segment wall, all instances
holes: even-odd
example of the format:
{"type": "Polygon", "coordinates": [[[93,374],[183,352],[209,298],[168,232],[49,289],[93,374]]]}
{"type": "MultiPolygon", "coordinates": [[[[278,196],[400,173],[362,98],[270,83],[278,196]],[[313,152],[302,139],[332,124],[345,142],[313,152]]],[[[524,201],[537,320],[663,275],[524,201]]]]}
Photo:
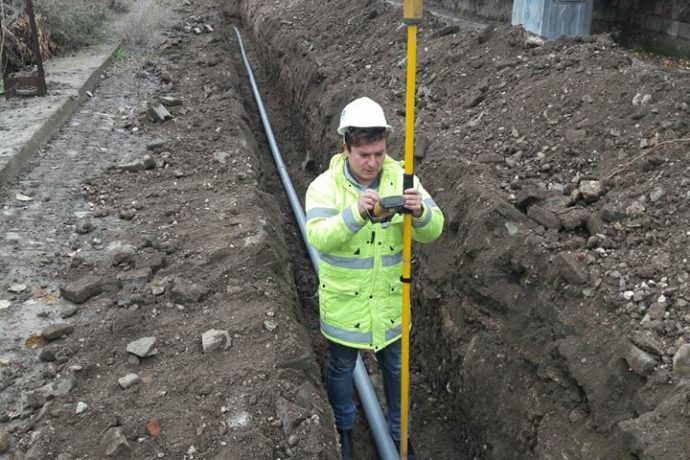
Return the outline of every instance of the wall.
{"type": "MultiPolygon", "coordinates": [[[[594,0],[594,11],[592,29],[592,33],[613,32],[627,46],[644,48],[662,53],[684,57],[690,56],[690,0],[594,0]]],[[[512,0],[427,0],[426,4],[439,7],[462,14],[476,15],[484,18],[510,21],[512,16],[512,0]]]]}
{"type": "Polygon", "coordinates": [[[593,24],[593,32],[612,31],[620,32],[620,37],[626,45],[634,47],[641,47],[668,54],[688,57],[690,53],[690,0],[658,0],[654,1],[632,0],[595,0],[595,8],[593,24]]]}

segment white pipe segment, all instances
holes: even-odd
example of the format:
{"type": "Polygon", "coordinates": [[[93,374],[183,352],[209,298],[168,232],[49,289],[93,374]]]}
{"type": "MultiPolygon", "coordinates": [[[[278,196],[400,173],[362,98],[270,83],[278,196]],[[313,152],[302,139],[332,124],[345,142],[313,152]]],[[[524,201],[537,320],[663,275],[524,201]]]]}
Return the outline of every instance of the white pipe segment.
{"type": "MultiPolygon", "coordinates": [[[[284,187],[314,268],[318,276],[319,268],[319,254],[307,241],[305,226],[305,213],[302,208],[293,186],[274,137],[266,112],[245,51],[240,33],[237,27],[233,26],[237,37],[244,64],[263,125],[266,137],[284,187]]],[[[387,423],[378,402],[371,382],[360,356],[358,358],[354,374],[355,386],[376,444],[381,460],[398,460],[399,455],[390,434],[387,423]]]]}

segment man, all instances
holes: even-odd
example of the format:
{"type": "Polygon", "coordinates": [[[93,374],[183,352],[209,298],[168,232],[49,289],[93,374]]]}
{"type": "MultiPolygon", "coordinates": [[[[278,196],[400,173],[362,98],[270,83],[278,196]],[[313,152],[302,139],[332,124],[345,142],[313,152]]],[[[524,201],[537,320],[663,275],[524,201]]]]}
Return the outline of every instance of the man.
{"type": "MultiPolygon", "coordinates": [[[[350,102],[342,111],[338,133],[343,136],[343,153],[333,156],[328,169],[311,183],[306,194],[307,228],[308,240],[320,254],[319,294],[321,331],[328,341],[329,359],[326,371],[327,390],[340,437],[342,459],[353,459],[352,432],[356,411],[352,398],[353,372],[360,349],[374,350],[381,369],[391,434],[397,446],[400,438],[400,390],[401,356],[400,345],[402,306],[401,280],[402,268],[402,237],[403,217],[397,213],[389,221],[381,222],[372,213],[382,197],[404,194],[404,206],[413,215],[412,234],[414,241],[429,242],[439,237],[442,230],[444,217],[441,211],[415,177],[414,187],[403,191],[403,167],[385,153],[389,127],[381,107],[371,99],[364,97],[350,102]]],[[[408,459],[414,459],[414,454],[410,442],[408,459]]]]}

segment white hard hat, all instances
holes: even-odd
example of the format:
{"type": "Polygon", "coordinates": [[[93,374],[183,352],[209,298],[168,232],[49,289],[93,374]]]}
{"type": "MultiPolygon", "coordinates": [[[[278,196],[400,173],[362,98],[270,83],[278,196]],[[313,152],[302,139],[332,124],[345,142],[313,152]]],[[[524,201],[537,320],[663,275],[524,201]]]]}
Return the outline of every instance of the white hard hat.
{"type": "Polygon", "coordinates": [[[348,127],[364,128],[379,127],[388,129],[392,128],[387,123],[382,107],[378,103],[367,97],[361,97],[347,104],[341,113],[340,122],[337,132],[343,136],[348,127]]]}

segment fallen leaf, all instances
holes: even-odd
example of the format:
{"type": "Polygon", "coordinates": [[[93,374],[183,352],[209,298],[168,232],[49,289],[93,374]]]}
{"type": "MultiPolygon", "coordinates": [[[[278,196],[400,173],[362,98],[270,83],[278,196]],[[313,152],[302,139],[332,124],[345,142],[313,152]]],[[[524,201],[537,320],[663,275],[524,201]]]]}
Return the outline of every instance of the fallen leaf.
{"type": "Polygon", "coordinates": [[[27,338],[25,342],[26,347],[31,349],[36,348],[45,347],[48,343],[48,341],[40,336],[36,335],[32,335],[27,338]]]}
{"type": "Polygon", "coordinates": [[[161,431],[159,422],[155,419],[150,419],[146,424],[146,434],[152,437],[156,437],[160,435],[161,431]]]}

